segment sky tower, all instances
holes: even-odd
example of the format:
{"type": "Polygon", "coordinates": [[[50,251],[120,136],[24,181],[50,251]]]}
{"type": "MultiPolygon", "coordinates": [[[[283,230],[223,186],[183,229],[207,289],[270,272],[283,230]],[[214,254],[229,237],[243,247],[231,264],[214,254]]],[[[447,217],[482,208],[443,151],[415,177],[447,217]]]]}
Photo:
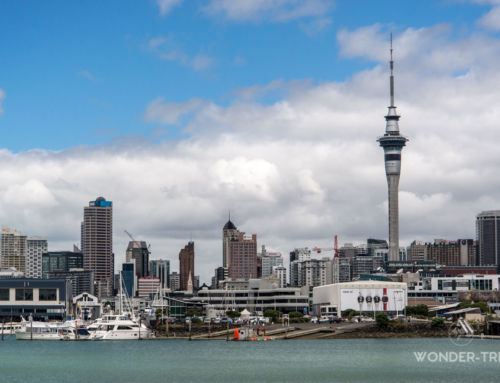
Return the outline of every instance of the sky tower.
{"type": "Polygon", "coordinates": [[[385,117],[386,123],[386,130],[384,135],[377,140],[384,150],[386,175],[388,186],[388,210],[389,232],[389,246],[388,261],[399,261],[399,213],[398,192],[401,167],[401,152],[408,139],[400,134],[398,122],[400,117],[397,113],[394,103],[394,81],[393,68],[394,64],[393,60],[392,37],[391,33],[390,54],[390,105],[388,108],[388,113],[385,117]]]}

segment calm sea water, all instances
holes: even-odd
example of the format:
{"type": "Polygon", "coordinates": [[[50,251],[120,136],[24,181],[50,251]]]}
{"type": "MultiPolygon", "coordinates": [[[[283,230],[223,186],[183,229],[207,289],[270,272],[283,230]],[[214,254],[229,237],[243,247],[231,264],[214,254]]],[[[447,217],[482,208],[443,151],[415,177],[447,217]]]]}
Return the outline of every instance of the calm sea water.
{"type": "Polygon", "coordinates": [[[4,342],[0,342],[0,382],[77,382],[142,382],[146,383],[167,382],[332,382],[500,382],[500,362],[478,360],[470,363],[417,361],[414,352],[440,352],[445,353],[472,352],[479,358],[485,353],[500,353],[500,340],[475,340],[467,346],[456,346],[448,339],[378,339],[278,341],[262,342],[189,341],[181,340],[109,342],[63,342],[17,341],[9,336],[4,342]]]}

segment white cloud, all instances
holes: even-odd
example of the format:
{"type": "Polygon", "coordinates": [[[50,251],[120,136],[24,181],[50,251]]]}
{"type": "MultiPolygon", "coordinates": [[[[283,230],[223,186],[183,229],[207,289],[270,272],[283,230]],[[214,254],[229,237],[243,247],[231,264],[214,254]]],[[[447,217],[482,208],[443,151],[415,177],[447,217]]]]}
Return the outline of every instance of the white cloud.
{"type": "Polygon", "coordinates": [[[215,59],[205,54],[199,53],[193,56],[191,56],[185,52],[183,50],[175,40],[173,37],[166,38],[164,37],[156,37],[149,40],[147,44],[147,49],[163,60],[176,62],[182,65],[190,68],[196,71],[202,71],[207,70],[213,66],[215,62],[215,59]]]}
{"type": "Polygon", "coordinates": [[[0,115],[4,113],[3,112],[2,104],[6,96],[6,94],[4,90],[0,88],[0,115]]]}
{"type": "Polygon", "coordinates": [[[149,122],[156,122],[164,124],[175,124],[179,123],[181,118],[187,114],[193,113],[195,111],[205,104],[206,102],[200,99],[196,98],[191,99],[187,102],[181,103],[164,102],[163,98],[157,98],[148,105],[145,115],[145,120],[149,122]]]}
{"type": "Polygon", "coordinates": [[[202,54],[198,54],[192,59],[191,64],[192,68],[196,71],[204,70],[212,66],[214,61],[214,59],[206,55],[202,54]]]}
{"type": "MultiPolygon", "coordinates": [[[[171,259],[176,269],[178,251],[192,236],[196,244],[196,271],[207,282],[215,267],[221,263],[221,231],[229,209],[237,227],[248,233],[258,233],[258,242],[286,254],[295,246],[330,247],[335,233],[342,242],[360,242],[369,237],[387,238],[387,188],[383,163],[383,153],[375,140],[385,129],[384,116],[388,102],[388,33],[382,25],[339,33],[339,45],[346,56],[371,60],[370,67],[341,82],[277,81],[234,91],[234,101],[225,106],[196,98],[175,104],[157,97],[146,107],[145,120],[158,124],[178,124],[189,139],[166,140],[158,144],[128,140],[98,148],[76,148],[60,152],[34,151],[19,153],[0,151],[0,222],[32,235],[46,235],[51,248],[68,248],[79,239],[79,225],[86,202],[102,194],[114,203],[115,252],[118,265],[123,259],[128,238],[122,232],[127,229],[137,237],[152,242],[153,257],[171,259]],[[277,95],[272,103],[261,103],[262,96],[277,95]]],[[[400,231],[402,246],[415,239],[474,237],[474,217],[479,211],[500,208],[498,169],[500,165],[499,128],[500,73],[496,64],[500,59],[500,39],[474,34],[456,39],[448,26],[402,30],[394,36],[396,67],[396,103],[401,116],[400,129],[410,140],[404,150],[400,186],[400,231]]]]}
{"type": "Polygon", "coordinates": [[[160,12],[160,15],[164,16],[170,12],[174,7],[179,6],[182,2],[184,0],[157,0],[157,4],[159,8],[160,12]]]}
{"type": "Polygon", "coordinates": [[[222,15],[225,19],[235,21],[258,21],[265,20],[282,22],[304,18],[322,18],[331,11],[335,3],[330,0],[254,0],[250,1],[246,0],[212,0],[202,9],[206,14],[214,16],[218,15],[222,15]]]}
{"type": "Polygon", "coordinates": [[[490,29],[494,31],[499,31],[500,29],[500,6],[497,6],[492,8],[489,12],[484,15],[478,20],[478,24],[485,28],[490,29]]]}

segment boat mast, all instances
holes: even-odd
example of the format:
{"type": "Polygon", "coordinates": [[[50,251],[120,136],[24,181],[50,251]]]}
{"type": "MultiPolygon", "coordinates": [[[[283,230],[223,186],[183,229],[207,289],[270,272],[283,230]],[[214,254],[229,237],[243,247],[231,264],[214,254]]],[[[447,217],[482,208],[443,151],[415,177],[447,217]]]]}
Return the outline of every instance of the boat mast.
{"type": "Polygon", "coordinates": [[[122,271],[119,272],[120,278],[120,288],[119,293],[120,299],[119,301],[120,305],[120,309],[119,314],[122,315],[123,315],[123,295],[122,287],[123,283],[122,276],[122,271]]]}

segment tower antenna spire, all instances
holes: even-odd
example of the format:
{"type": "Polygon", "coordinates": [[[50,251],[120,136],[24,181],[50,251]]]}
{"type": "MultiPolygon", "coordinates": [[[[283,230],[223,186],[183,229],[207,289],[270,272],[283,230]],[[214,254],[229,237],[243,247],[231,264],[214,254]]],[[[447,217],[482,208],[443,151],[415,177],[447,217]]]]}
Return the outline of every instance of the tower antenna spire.
{"type": "Polygon", "coordinates": [[[390,106],[394,108],[394,80],[393,69],[394,65],[393,56],[393,46],[392,31],[390,34],[390,106]]]}

